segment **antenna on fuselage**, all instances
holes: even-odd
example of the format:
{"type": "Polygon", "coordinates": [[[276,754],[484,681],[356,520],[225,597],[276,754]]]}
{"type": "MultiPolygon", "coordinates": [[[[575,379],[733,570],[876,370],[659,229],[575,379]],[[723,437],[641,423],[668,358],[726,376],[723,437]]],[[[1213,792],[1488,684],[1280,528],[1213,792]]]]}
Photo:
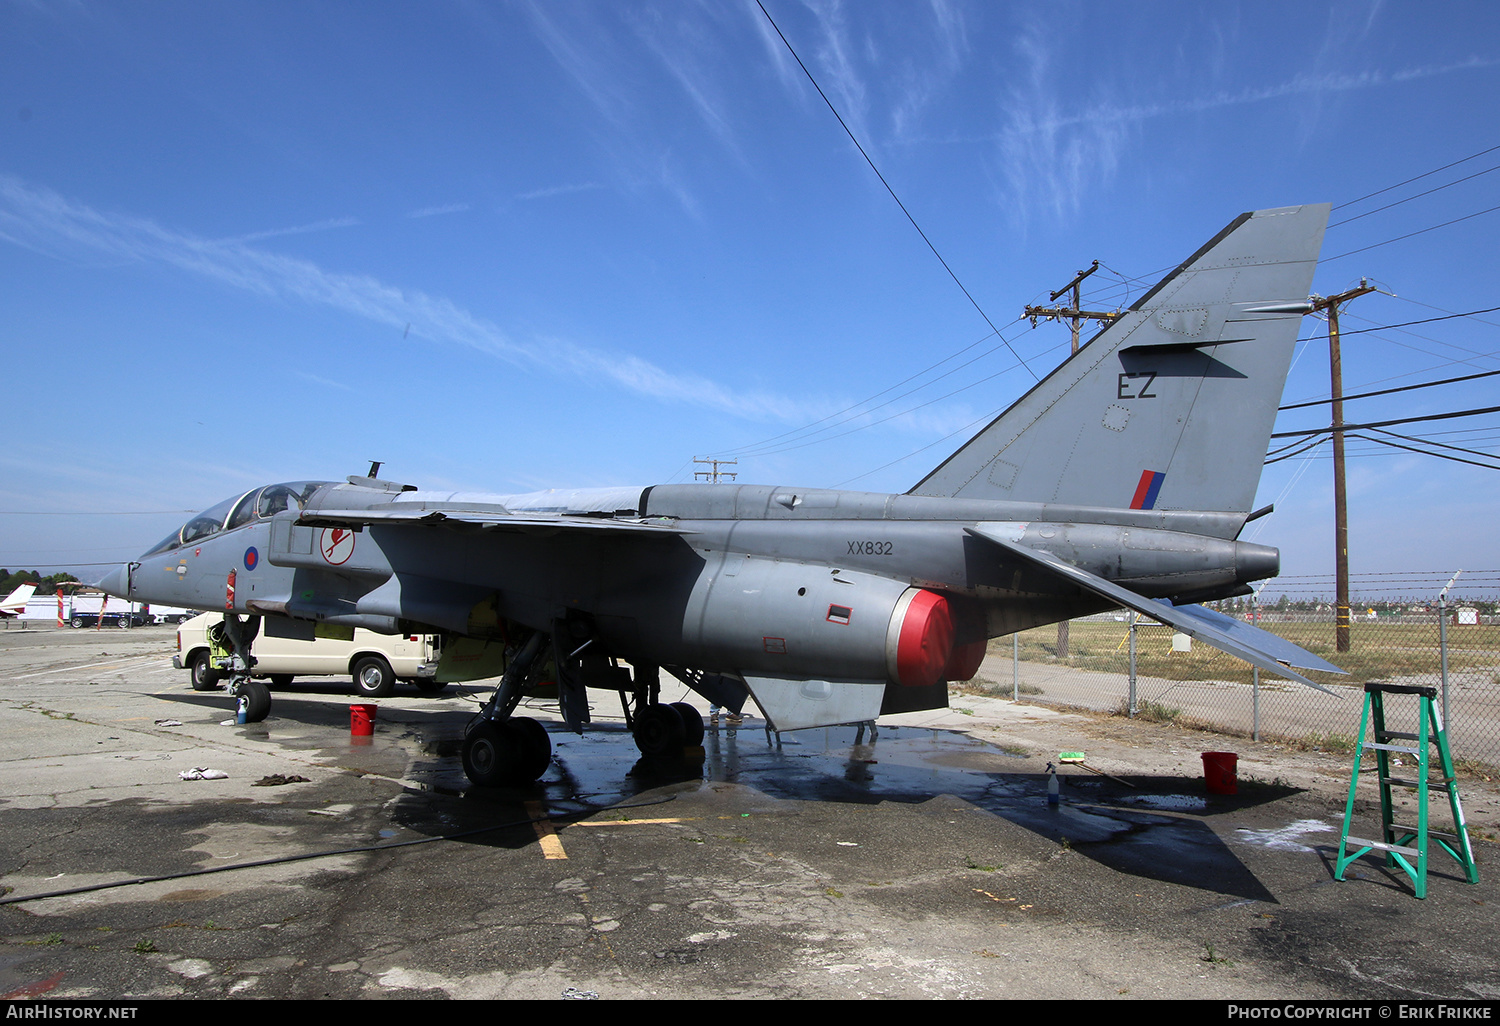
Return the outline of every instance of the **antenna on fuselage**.
{"type": "Polygon", "coordinates": [[[376,479],[378,476],[378,471],[384,463],[377,461],[372,461],[370,465],[369,471],[366,476],[371,479],[376,479]]]}

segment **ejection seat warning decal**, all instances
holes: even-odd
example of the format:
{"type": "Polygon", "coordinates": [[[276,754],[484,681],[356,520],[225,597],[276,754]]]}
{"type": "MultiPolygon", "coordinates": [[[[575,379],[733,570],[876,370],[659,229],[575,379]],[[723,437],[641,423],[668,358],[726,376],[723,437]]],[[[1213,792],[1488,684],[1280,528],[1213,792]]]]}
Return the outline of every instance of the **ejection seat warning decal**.
{"type": "Polygon", "coordinates": [[[355,533],[344,528],[325,528],[319,534],[319,547],[325,561],[331,565],[340,565],[348,561],[352,555],[355,543],[355,533]]]}
{"type": "Polygon", "coordinates": [[[763,637],[763,647],[765,652],[769,654],[786,655],[786,643],[784,638],[774,637],[763,637]]]}
{"type": "Polygon", "coordinates": [[[826,619],[830,622],[842,625],[849,625],[852,612],[851,608],[838,605],[830,605],[826,619]]]}

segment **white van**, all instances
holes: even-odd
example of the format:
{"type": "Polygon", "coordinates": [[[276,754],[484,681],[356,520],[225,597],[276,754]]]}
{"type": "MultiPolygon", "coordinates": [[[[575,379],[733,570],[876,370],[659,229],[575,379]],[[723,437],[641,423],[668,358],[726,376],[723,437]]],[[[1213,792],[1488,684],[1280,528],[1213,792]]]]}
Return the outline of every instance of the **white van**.
{"type": "MultiPolygon", "coordinates": [[[[303,640],[267,635],[263,630],[250,647],[255,660],[251,676],[267,679],[272,686],[285,687],[298,677],[350,675],[361,696],[382,697],[392,694],[397,680],[410,681],[422,692],[440,692],[446,684],[435,679],[439,658],[440,641],[436,635],[385,635],[357,628],[348,640],[328,637],[303,640]]],[[[203,613],[181,624],[177,632],[177,651],[171,662],[175,668],[189,670],[193,689],[202,691],[215,689],[224,675],[214,666],[208,633],[210,627],[223,621],[221,613],[203,613]]]]}

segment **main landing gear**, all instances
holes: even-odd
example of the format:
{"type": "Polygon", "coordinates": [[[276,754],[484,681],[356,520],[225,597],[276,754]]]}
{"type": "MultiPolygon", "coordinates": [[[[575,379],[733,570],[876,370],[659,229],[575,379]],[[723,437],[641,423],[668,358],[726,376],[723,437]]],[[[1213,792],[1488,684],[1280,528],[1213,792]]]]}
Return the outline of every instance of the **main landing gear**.
{"type": "Polygon", "coordinates": [[[537,631],[508,665],[495,693],[466,731],[461,750],[464,772],[474,784],[482,786],[524,785],[538,779],[550,764],[552,752],[550,738],[545,728],[537,720],[512,715],[522,695],[522,688],[534,668],[539,669],[544,661],[540,659],[546,638],[537,631]]]}
{"type": "Polygon", "coordinates": [[[582,692],[589,686],[616,689],[620,695],[628,725],[644,758],[663,763],[680,761],[686,751],[701,746],[706,728],[701,714],[688,703],[660,703],[659,667],[639,664],[632,672],[615,664],[615,659],[593,654],[578,658],[590,646],[581,644],[570,656],[560,656],[555,634],[534,633],[510,662],[494,695],[467,728],[461,750],[464,772],[474,784],[482,786],[522,786],[537,780],[550,765],[552,750],[547,729],[534,719],[514,716],[526,683],[538,679],[550,656],[557,673],[559,691],[570,727],[581,730],[587,715],[582,692]]]}

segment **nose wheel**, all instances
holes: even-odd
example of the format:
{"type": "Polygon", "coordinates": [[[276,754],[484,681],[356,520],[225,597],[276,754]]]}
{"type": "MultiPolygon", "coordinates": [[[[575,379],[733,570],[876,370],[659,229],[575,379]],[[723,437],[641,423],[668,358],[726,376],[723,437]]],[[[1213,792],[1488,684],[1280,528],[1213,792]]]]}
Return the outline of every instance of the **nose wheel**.
{"type": "Polygon", "coordinates": [[[236,690],[237,698],[245,704],[245,723],[260,722],[268,716],[272,703],[271,692],[267,685],[259,681],[244,679],[236,690]]]}

